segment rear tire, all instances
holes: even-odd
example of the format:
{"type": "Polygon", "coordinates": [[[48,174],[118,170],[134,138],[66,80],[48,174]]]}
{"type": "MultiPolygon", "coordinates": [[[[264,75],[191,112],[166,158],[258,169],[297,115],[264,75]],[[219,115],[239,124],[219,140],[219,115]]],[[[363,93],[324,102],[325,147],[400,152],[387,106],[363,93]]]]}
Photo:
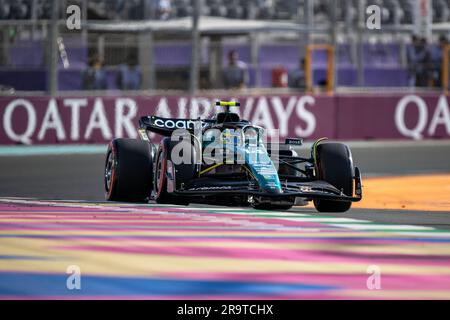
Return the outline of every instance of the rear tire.
{"type": "MultiPolygon", "coordinates": [[[[343,191],[346,196],[353,196],[353,184],[354,170],[352,156],[350,150],[346,145],[339,143],[322,143],[317,146],[316,157],[316,167],[318,179],[328,182],[339,190],[343,191]]],[[[314,199],[314,207],[320,212],[345,212],[349,210],[352,204],[351,202],[341,201],[324,200],[314,199]]]]}
{"type": "Polygon", "coordinates": [[[132,139],[115,139],[109,145],[106,158],[105,167],[105,176],[104,180],[106,200],[110,201],[133,202],[147,202],[150,196],[152,188],[152,152],[150,144],[144,141],[132,139]]]}
{"type": "Polygon", "coordinates": [[[156,157],[154,177],[154,183],[155,199],[156,203],[161,204],[167,204],[171,203],[170,195],[167,191],[167,176],[166,178],[167,170],[167,152],[161,145],[157,152],[156,157]]]}
{"type": "MultiPolygon", "coordinates": [[[[168,157],[168,153],[171,150],[167,150],[163,143],[159,148],[157,152],[156,157],[154,179],[155,202],[159,204],[172,204],[184,206],[188,206],[189,202],[187,198],[170,194],[167,190],[167,175],[168,157]]],[[[172,174],[176,174],[175,172],[172,174]]]]}

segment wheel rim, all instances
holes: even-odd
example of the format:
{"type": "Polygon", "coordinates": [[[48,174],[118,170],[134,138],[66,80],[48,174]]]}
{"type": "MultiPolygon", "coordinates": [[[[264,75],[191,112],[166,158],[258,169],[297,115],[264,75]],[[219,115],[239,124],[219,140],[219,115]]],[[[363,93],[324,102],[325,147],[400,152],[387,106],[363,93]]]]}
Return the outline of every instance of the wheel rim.
{"type": "Polygon", "coordinates": [[[157,195],[159,192],[159,187],[161,182],[162,176],[161,178],[162,172],[162,153],[160,153],[158,157],[158,160],[156,170],[156,182],[155,189],[157,195]]]}
{"type": "Polygon", "coordinates": [[[108,156],[105,169],[105,187],[107,192],[109,192],[111,190],[112,186],[112,180],[114,168],[114,157],[113,152],[109,152],[108,156]]]}

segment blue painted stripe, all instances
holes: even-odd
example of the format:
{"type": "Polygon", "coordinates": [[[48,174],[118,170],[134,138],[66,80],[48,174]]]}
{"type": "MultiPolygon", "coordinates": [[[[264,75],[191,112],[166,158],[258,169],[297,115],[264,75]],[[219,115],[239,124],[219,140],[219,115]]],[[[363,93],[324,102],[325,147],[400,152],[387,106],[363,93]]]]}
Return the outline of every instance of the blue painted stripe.
{"type": "Polygon", "coordinates": [[[51,145],[27,146],[19,145],[17,146],[0,146],[0,156],[21,156],[44,155],[54,155],[77,154],[101,154],[105,153],[107,149],[107,145],[51,145]]]}
{"type": "Polygon", "coordinates": [[[35,256],[31,256],[15,255],[0,255],[0,260],[49,260],[53,258],[35,256]]]}
{"type": "Polygon", "coordinates": [[[0,272],[0,295],[39,296],[120,296],[131,295],[135,296],[170,295],[230,295],[237,294],[260,295],[285,295],[291,293],[306,293],[341,289],[335,286],[302,284],[233,281],[201,280],[186,280],[167,278],[133,277],[113,277],[85,275],[81,274],[81,290],[70,290],[65,286],[69,275],[65,274],[58,275],[54,274],[20,273],[0,272]]]}

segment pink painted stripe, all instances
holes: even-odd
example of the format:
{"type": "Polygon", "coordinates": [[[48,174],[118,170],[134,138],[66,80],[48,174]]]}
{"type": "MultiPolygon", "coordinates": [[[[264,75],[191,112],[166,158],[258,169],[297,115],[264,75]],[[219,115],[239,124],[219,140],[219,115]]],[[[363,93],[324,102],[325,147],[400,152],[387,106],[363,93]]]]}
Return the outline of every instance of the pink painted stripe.
{"type": "Polygon", "coordinates": [[[10,219],[22,219],[32,222],[36,220],[45,220],[59,218],[67,220],[77,219],[94,220],[99,219],[108,221],[109,220],[134,220],[132,219],[149,221],[156,220],[160,220],[162,219],[167,220],[190,219],[187,215],[175,215],[153,214],[152,215],[146,214],[134,214],[130,213],[120,214],[106,213],[108,214],[98,213],[85,213],[81,214],[63,213],[59,212],[57,213],[47,213],[32,215],[27,214],[25,215],[21,214],[17,214],[5,216],[0,216],[0,221],[7,221],[10,219]]]}
{"type": "MultiPolygon", "coordinates": [[[[357,238],[345,238],[339,239],[339,236],[345,236],[345,234],[338,235],[337,237],[328,238],[324,238],[322,233],[307,234],[303,233],[296,237],[279,238],[263,236],[238,236],[236,237],[232,234],[220,234],[220,237],[209,236],[179,236],[175,233],[172,235],[164,236],[152,235],[148,236],[144,235],[138,236],[133,235],[134,229],[129,235],[99,234],[98,237],[91,235],[62,235],[57,238],[62,240],[66,239],[70,240],[74,239],[78,240],[93,241],[100,239],[107,240],[112,243],[130,240],[136,240],[141,241],[147,239],[150,241],[181,242],[185,243],[190,242],[199,242],[203,241],[214,242],[221,242],[225,241],[230,243],[242,241],[260,243],[263,239],[264,243],[277,244],[295,244],[299,243],[304,244],[325,244],[336,245],[340,244],[347,245],[349,244],[362,246],[365,245],[378,245],[401,246],[411,241],[405,241],[392,239],[386,239],[379,237],[359,239],[357,238]]],[[[30,237],[38,236],[44,239],[53,239],[52,235],[27,234],[18,234],[17,237],[30,237]]],[[[179,229],[176,231],[186,231],[179,229]]],[[[421,241],[416,243],[420,245],[421,241]]]]}
{"type": "MultiPolygon", "coordinates": [[[[296,221],[273,218],[263,218],[251,216],[242,216],[224,213],[219,215],[215,214],[203,213],[196,213],[194,216],[191,211],[181,209],[171,208],[163,208],[167,210],[168,213],[173,212],[177,213],[181,212],[187,214],[182,219],[192,219],[196,221],[205,221],[197,217],[201,216],[205,217],[209,220],[219,219],[229,219],[233,221],[241,221],[257,223],[276,224],[284,226],[292,227],[313,228],[317,228],[324,227],[324,224],[319,223],[315,222],[303,222],[296,221]]],[[[136,213],[121,216],[126,220],[126,218],[131,219],[136,216],[136,213]]],[[[71,207],[67,208],[68,212],[78,211],[76,209],[71,207]]],[[[71,216],[64,215],[64,223],[66,220],[70,220],[71,216]]],[[[152,208],[151,212],[152,211],[158,211],[162,208],[152,208]]],[[[337,229],[337,227],[327,226],[328,229],[337,229]]],[[[95,207],[90,210],[82,210],[85,211],[96,211],[95,207]]],[[[61,211],[61,207],[57,208],[51,208],[61,211]]],[[[96,218],[92,216],[91,219],[93,220],[96,218]]],[[[179,215],[178,217],[173,217],[176,218],[180,219],[179,215]]],[[[109,215],[110,218],[113,215],[109,215]]],[[[165,215],[161,215],[162,218],[165,215]]]]}
{"type": "Polygon", "coordinates": [[[222,228],[211,226],[212,227],[204,226],[198,226],[198,228],[194,228],[194,226],[177,228],[173,227],[148,228],[136,226],[135,228],[130,227],[118,228],[111,228],[107,226],[103,227],[91,227],[87,228],[86,226],[81,227],[75,226],[54,225],[41,227],[35,226],[20,226],[0,227],[0,231],[55,231],[73,231],[77,232],[82,231],[115,232],[133,232],[140,231],[163,232],[174,232],[173,236],[177,236],[176,232],[204,232],[206,236],[215,236],[216,234],[222,236],[222,233],[228,233],[231,235],[235,233],[263,233],[267,236],[277,234],[275,235],[292,234],[293,231],[278,229],[265,229],[243,228],[239,229],[234,226],[225,226],[222,228]]]}
{"type": "MultiPolygon", "coordinates": [[[[15,206],[8,208],[0,208],[3,214],[9,214],[12,212],[26,212],[31,214],[35,212],[37,213],[46,212],[52,213],[53,212],[106,212],[104,213],[112,211],[107,208],[99,208],[77,207],[73,207],[51,206],[44,206],[46,207],[36,206],[31,207],[25,206],[15,206]]],[[[118,208],[116,209],[125,212],[128,210],[124,208],[118,208]]]]}
{"type": "Polygon", "coordinates": [[[154,221],[163,220],[175,221],[184,220],[188,220],[188,218],[184,216],[178,215],[147,215],[143,214],[135,215],[137,214],[132,215],[128,214],[121,215],[105,214],[94,214],[90,213],[85,215],[73,214],[44,214],[36,216],[25,215],[19,214],[4,216],[0,216],[0,221],[4,221],[6,222],[10,219],[15,219],[22,220],[30,222],[39,221],[53,220],[57,218],[63,218],[68,220],[77,219],[82,219],[87,221],[98,220],[103,220],[108,222],[111,220],[118,220],[122,221],[133,220],[154,221]]]}
{"type": "MultiPolygon", "coordinates": [[[[174,216],[169,214],[165,215],[164,214],[153,216],[142,214],[131,213],[123,214],[95,214],[89,213],[85,215],[76,214],[76,215],[59,212],[62,218],[65,218],[60,222],[64,222],[79,218],[89,221],[97,219],[105,219],[103,220],[114,219],[128,220],[131,219],[140,219],[152,221],[160,219],[177,221],[184,220],[192,220],[201,223],[210,223],[217,219],[224,220],[222,219],[227,219],[230,224],[234,222],[239,223],[245,222],[270,224],[274,224],[292,227],[300,226],[301,227],[323,227],[325,224],[314,222],[296,221],[279,219],[275,218],[245,217],[234,215],[228,215],[224,214],[218,215],[206,214],[201,217],[198,215],[193,215],[187,214],[174,216]]],[[[35,220],[41,220],[52,219],[52,216],[45,215],[35,216],[24,214],[13,215],[9,214],[4,217],[0,217],[0,221],[8,218],[29,220],[35,224],[35,220]]],[[[328,227],[332,228],[334,227],[328,226],[328,227]]]]}
{"type": "MultiPolygon", "coordinates": [[[[245,227],[242,223],[230,221],[229,223],[220,222],[183,220],[175,221],[159,221],[157,220],[149,222],[142,221],[138,223],[134,222],[128,223],[125,221],[121,222],[113,221],[108,222],[102,221],[97,222],[95,221],[78,221],[74,222],[63,220],[50,223],[46,221],[20,222],[0,222],[0,228],[11,226],[20,226],[21,228],[28,227],[32,228],[37,227],[43,227],[64,226],[73,227],[96,226],[122,226],[126,228],[149,226],[164,226],[168,227],[175,226],[183,226],[190,227],[188,226],[209,227],[207,226],[216,227],[245,227]]],[[[252,227],[256,230],[258,228],[252,227]]],[[[246,227],[251,229],[251,224],[250,227],[246,227]]],[[[270,228],[270,225],[266,226],[270,228]]]]}

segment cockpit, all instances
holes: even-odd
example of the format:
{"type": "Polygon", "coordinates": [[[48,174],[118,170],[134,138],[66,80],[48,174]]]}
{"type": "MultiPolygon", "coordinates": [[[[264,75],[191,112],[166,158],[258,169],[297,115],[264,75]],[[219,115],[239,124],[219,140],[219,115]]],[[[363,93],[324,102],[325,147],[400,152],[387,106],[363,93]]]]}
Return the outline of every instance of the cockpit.
{"type": "Polygon", "coordinates": [[[218,113],[216,117],[216,122],[217,124],[230,123],[237,123],[241,121],[241,120],[238,114],[229,112],[221,112],[223,113],[218,113]]]}

